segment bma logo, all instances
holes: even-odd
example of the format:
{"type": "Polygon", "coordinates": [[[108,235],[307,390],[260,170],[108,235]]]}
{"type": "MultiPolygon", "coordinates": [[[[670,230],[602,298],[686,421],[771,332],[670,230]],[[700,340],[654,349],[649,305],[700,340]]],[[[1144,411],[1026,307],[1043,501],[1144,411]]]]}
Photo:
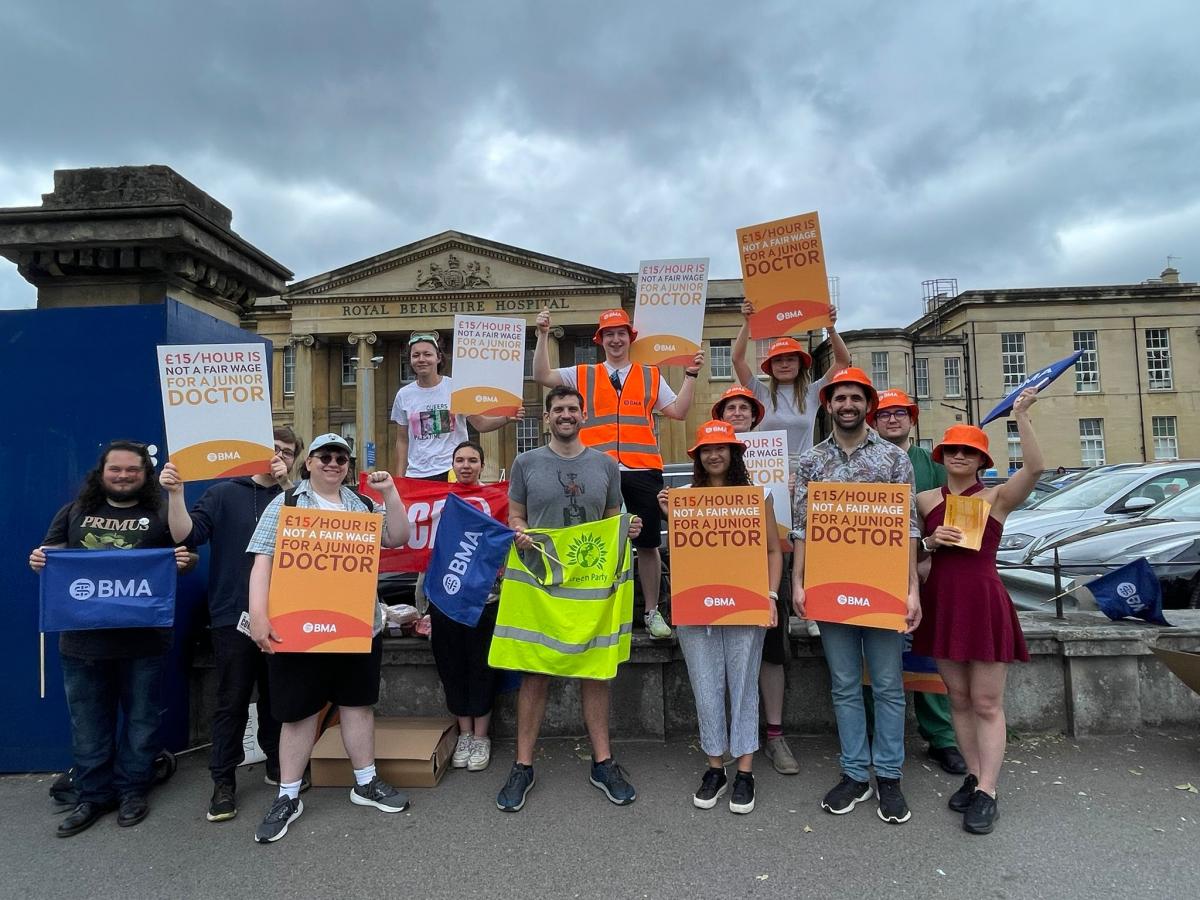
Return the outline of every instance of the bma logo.
{"type": "Polygon", "coordinates": [[[475,394],[475,402],[486,402],[495,403],[499,402],[499,398],[495,396],[483,394],[475,394]]]}
{"type": "Polygon", "coordinates": [[[776,315],[776,319],[781,322],[797,318],[801,318],[805,316],[804,310],[790,310],[788,311],[782,311],[776,315]]]}
{"type": "Polygon", "coordinates": [[[458,593],[462,585],[460,576],[465,576],[483,533],[479,532],[467,531],[460,542],[459,547],[447,567],[451,570],[443,578],[443,588],[451,595],[458,593]]]}
{"type": "Polygon", "coordinates": [[[326,633],[337,634],[337,629],[335,623],[321,623],[305,622],[302,626],[302,630],[305,634],[318,633],[326,633]]]}
{"type": "Polygon", "coordinates": [[[668,352],[677,350],[675,344],[669,344],[655,343],[653,346],[654,351],[659,352],[668,352]]]}
{"type": "Polygon", "coordinates": [[[736,603],[733,597],[712,597],[706,596],[703,601],[706,607],[735,607],[736,603]]]}
{"type": "Polygon", "coordinates": [[[239,451],[220,451],[218,452],[209,452],[206,457],[207,461],[211,462],[237,460],[241,459],[239,451]]]}
{"type": "Polygon", "coordinates": [[[459,577],[451,573],[447,573],[443,579],[443,587],[448,595],[454,595],[458,593],[461,588],[461,581],[459,577]]]}
{"type": "Polygon", "coordinates": [[[86,600],[94,596],[102,598],[154,596],[147,579],[130,579],[126,580],[100,579],[95,580],[80,578],[72,582],[68,589],[69,594],[76,600],[86,600]]]}
{"type": "Polygon", "coordinates": [[[89,599],[95,594],[96,588],[95,583],[89,579],[81,578],[72,582],[69,587],[68,591],[71,597],[77,600],[85,600],[89,599]]]}
{"type": "Polygon", "coordinates": [[[1138,595],[1138,590],[1136,584],[1129,582],[1122,582],[1116,587],[1116,592],[1121,598],[1125,600],[1131,611],[1137,612],[1146,609],[1146,604],[1142,601],[1138,595]]]}
{"type": "Polygon", "coordinates": [[[871,604],[868,598],[864,597],[858,597],[850,595],[839,594],[835,600],[839,605],[860,606],[869,608],[871,604]]]}

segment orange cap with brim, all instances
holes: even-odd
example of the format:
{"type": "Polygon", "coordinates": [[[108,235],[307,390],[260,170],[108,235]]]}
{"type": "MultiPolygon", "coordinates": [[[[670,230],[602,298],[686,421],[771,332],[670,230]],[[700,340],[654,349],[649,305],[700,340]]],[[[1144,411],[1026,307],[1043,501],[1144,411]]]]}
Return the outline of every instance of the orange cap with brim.
{"type": "Polygon", "coordinates": [[[709,445],[722,445],[727,444],[745,447],[744,442],[735,435],[732,425],[723,421],[713,420],[703,424],[698,428],[696,442],[687,452],[689,457],[694,459],[696,451],[702,446],[709,445]]]}
{"type": "Polygon", "coordinates": [[[840,384],[857,384],[863,387],[867,395],[869,417],[878,398],[878,394],[871,381],[864,371],[856,367],[847,367],[834,374],[829,383],[822,387],[819,394],[819,399],[822,404],[827,404],[834,389],[840,384]]]}
{"type": "Polygon", "coordinates": [[[799,354],[802,366],[810,369],[813,360],[799,342],[790,337],[780,337],[773,341],[760,365],[761,371],[767,375],[772,375],[770,363],[771,359],[790,354],[799,354]]]}
{"type": "Polygon", "coordinates": [[[593,338],[593,344],[601,345],[601,332],[606,329],[624,327],[629,331],[631,342],[637,339],[637,332],[634,328],[626,312],[620,308],[607,310],[601,314],[597,328],[593,338]]]}
{"type": "Polygon", "coordinates": [[[713,420],[723,420],[722,412],[724,405],[728,400],[735,398],[744,398],[750,402],[754,410],[753,425],[756,426],[765,417],[765,406],[753,393],[750,389],[737,385],[727,389],[714,404],[711,409],[711,416],[713,420]]]}
{"type": "Polygon", "coordinates": [[[944,464],[944,446],[966,446],[980,451],[986,463],[986,468],[992,468],[994,463],[989,453],[989,441],[987,435],[981,428],[972,425],[958,424],[949,427],[945,432],[942,439],[933,449],[931,454],[934,461],[944,464]]]}
{"type": "Polygon", "coordinates": [[[907,408],[911,422],[917,422],[919,414],[918,407],[905,392],[895,389],[885,389],[878,392],[876,406],[869,414],[867,418],[869,424],[874,425],[876,416],[879,411],[889,408],[907,408]]]}

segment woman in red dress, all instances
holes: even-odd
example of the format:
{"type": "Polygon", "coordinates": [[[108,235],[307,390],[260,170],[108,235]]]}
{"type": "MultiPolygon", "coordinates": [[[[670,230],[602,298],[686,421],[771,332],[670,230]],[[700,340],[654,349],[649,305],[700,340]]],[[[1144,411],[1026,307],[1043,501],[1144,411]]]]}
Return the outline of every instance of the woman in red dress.
{"type": "Polygon", "coordinates": [[[936,658],[940,674],[947,685],[956,737],[969,769],[963,784],[949,799],[950,809],[963,813],[963,828],[973,834],[991,833],[997,813],[996,785],[1004,757],[1006,742],[1004,694],[1008,664],[1029,659],[1016,612],[996,570],[995,556],[1006,516],[1029,496],[1042,469],[1043,459],[1028,415],[1037,393],[1028,389],[1019,396],[1010,415],[1017,421],[1024,465],[1004,484],[986,488],[978,479],[979,471],[992,467],[986,433],[972,425],[952,425],[931,454],[947,468],[947,487],[921,492],[916,500],[924,525],[923,550],[931,555],[930,573],[922,588],[922,621],[914,637],[913,652],[936,658]],[[979,551],[956,546],[964,539],[963,530],[943,524],[948,494],[979,498],[990,505],[979,551]]]}

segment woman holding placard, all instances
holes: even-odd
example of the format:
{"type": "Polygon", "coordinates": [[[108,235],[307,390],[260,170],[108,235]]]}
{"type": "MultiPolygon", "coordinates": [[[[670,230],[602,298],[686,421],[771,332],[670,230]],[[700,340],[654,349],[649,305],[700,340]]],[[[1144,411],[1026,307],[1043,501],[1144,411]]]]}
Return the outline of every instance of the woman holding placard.
{"type": "Polygon", "coordinates": [[[968,776],[949,800],[950,809],[963,814],[963,829],[978,835],[992,832],[997,814],[996,785],[1006,747],[1004,695],[1008,663],[1029,660],[1017,614],[997,572],[995,558],[1006,516],[1029,496],[1044,465],[1028,411],[1036,400],[1036,390],[1023,391],[1013,405],[1012,416],[1017,422],[1024,465],[1006,483],[988,488],[979,481],[979,472],[993,466],[985,432],[972,425],[951,425],[931,456],[946,467],[948,486],[918,494],[917,504],[924,523],[923,551],[932,555],[930,573],[921,590],[923,619],[914,636],[913,653],[934,657],[948,689],[957,743],[968,765],[968,776]]]}
{"type": "MultiPolygon", "coordinates": [[[[754,625],[722,625],[696,626],[678,625],[675,630],[686,661],[696,705],[702,748],[710,763],[692,800],[696,808],[712,809],[729,786],[722,762],[726,749],[735,758],[737,769],[729,802],[731,812],[745,814],[754,809],[753,756],[758,747],[758,676],[766,628],[754,625]],[[730,714],[726,719],[726,695],[730,714]]],[[[699,427],[696,444],[687,451],[693,462],[693,487],[729,487],[752,486],[743,461],[745,444],[735,436],[733,427],[726,422],[711,421],[699,427]]],[[[766,506],[767,562],[772,607],[771,626],[777,622],[775,604],[782,567],[776,524],[768,494],[766,506]]],[[[667,516],[667,490],[659,493],[659,504],[667,516]]]]}

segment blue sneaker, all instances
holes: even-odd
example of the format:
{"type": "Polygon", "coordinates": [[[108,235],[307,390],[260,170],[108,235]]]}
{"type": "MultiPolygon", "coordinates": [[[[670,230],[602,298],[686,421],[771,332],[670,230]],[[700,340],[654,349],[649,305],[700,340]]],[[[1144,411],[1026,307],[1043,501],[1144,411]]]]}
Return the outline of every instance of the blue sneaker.
{"type": "Polygon", "coordinates": [[[508,812],[516,812],[523,808],[527,796],[535,783],[534,771],[532,766],[525,766],[514,762],[508,778],[504,786],[499,793],[496,801],[498,809],[508,812]]]}
{"type": "Polygon", "coordinates": [[[603,791],[611,802],[618,805],[628,805],[636,799],[636,790],[628,783],[625,770],[611,758],[601,762],[593,761],[589,780],[592,785],[603,791]]]}

